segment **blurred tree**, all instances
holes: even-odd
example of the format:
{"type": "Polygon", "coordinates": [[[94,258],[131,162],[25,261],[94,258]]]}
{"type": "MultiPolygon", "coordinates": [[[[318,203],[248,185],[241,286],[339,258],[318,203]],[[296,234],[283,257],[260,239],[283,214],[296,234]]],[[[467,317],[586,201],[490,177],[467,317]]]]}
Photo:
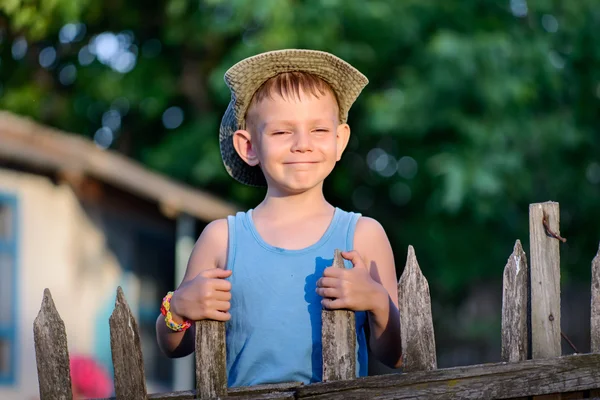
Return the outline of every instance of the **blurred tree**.
{"type": "Polygon", "coordinates": [[[259,52],[289,47],[321,49],[335,53],[358,67],[371,81],[349,116],[354,133],[348,151],[327,184],[328,195],[340,207],[359,210],[382,221],[392,240],[401,272],[407,245],[413,243],[434,297],[444,301],[460,298],[466,286],[487,278],[498,279],[516,238],[528,245],[528,203],[552,200],[562,203],[562,234],[570,240],[563,247],[563,276],[589,279],[589,266],[600,237],[600,34],[600,9],[596,0],[550,2],[543,0],[428,1],[252,0],[78,1],[0,0],[0,106],[59,128],[87,135],[103,147],[115,149],[177,179],[206,188],[249,207],[256,203],[264,193],[235,183],[222,168],[217,141],[218,124],[230,98],[222,75],[234,62],[259,52]]]}

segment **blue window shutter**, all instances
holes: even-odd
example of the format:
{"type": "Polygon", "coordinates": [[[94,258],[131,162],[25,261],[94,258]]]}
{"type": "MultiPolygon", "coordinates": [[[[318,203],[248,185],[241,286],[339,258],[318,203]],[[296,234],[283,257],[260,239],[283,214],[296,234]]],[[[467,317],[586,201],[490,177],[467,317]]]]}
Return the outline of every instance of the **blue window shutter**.
{"type": "Polygon", "coordinates": [[[19,296],[17,275],[18,271],[19,227],[19,214],[17,196],[0,192],[0,213],[5,212],[9,217],[9,225],[5,233],[1,230],[5,227],[0,227],[0,276],[9,277],[8,285],[2,287],[2,298],[10,298],[9,302],[0,302],[0,307],[6,307],[0,314],[9,317],[0,320],[0,343],[8,353],[8,358],[5,354],[5,360],[0,360],[0,385],[15,385],[18,366],[18,337],[17,332],[19,328],[18,311],[19,296]],[[8,368],[3,368],[6,359],[8,368]]]}

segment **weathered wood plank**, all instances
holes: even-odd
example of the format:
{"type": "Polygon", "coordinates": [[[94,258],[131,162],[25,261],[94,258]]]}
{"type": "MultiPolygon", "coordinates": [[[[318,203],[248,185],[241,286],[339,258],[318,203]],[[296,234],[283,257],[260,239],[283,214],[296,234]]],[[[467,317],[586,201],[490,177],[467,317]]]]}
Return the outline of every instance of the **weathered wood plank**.
{"type": "Polygon", "coordinates": [[[197,398],[204,400],[223,397],[227,394],[226,348],[225,339],[225,323],[218,321],[208,320],[196,321],[196,348],[195,352],[196,366],[196,389],[198,396],[197,398]]]}
{"type": "Polygon", "coordinates": [[[115,391],[117,400],[146,400],[147,394],[143,361],[138,326],[136,321],[128,305],[121,287],[119,286],[117,290],[115,305],[113,312],[109,319],[111,351],[114,370],[115,391]]]}
{"type": "MultiPolygon", "coordinates": [[[[322,339],[323,381],[330,381],[350,379],[356,378],[356,336],[355,313],[349,310],[330,310],[322,309],[322,339]]],[[[345,268],[343,259],[340,251],[336,249],[334,255],[333,267],[340,268],[345,268]]]]}
{"type": "MultiPolygon", "coordinates": [[[[222,399],[241,400],[294,400],[294,391],[280,391],[282,392],[264,393],[252,393],[233,396],[213,398],[212,400],[222,399]]],[[[158,394],[150,396],[149,399],[154,400],[191,400],[196,399],[195,395],[195,391],[187,391],[185,392],[170,393],[162,394],[158,394]]]]}
{"type": "MultiPolygon", "coordinates": [[[[600,353],[600,247],[592,262],[592,272],[591,295],[591,352],[596,353],[600,353]]],[[[590,390],[590,397],[596,397],[600,398],[600,385],[594,390],[590,390]]]]}
{"type": "Polygon", "coordinates": [[[401,338],[404,372],[432,370],[437,368],[437,364],[434,333],[432,320],[430,292],[427,280],[423,275],[419,266],[413,247],[409,245],[406,266],[399,280],[398,286],[401,338]]]}
{"type": "Polygon", "coordinates": [[[531,302],[532,358],[536,359],[554,357],[561,356],[561,329],[560,306],[560,267],[559,240],[552,236],[552,233],[559,235],[559,204],[555,202],[531,204],[529,210],[530,244],[531,270],[531,302]],[[545,228],[545,222],[549,229],[545,228]]]}
{"type": "MultiPolygon", "coordinates": [[[[285,382],[287,383],[266,384],[251,386],[229,388],[227,397],[238,400],[243,398],[264,399],[290,399],[294,398],[294,389],[302,385],[300,382],[285,382]]],[[[196,390],[187,390],[185,391],[178,391],[167,393],[160,393],[150,394],[148,397],[149,400],[187,400],[196,399],[196,390]]],[[[105,399],[98,400],[117,400],[113,397],[105,399]]]]}
{"type": "Polygon", "coordinates": [[[526,255],[519,240],[517,239],[513,252],[509,258],[504,270],[503,281],[502,320],[502,340],[501,357],[502,361],[513,362],[521,361],[527,359],[528,349],[528,341],[527,320],[528,310],[527,303],[528,269],[526,255]]]}
{"type": "Polygon", "coordinates": [[[600,246],[598,251],[592,262],[592,273],[591,296],[591,352],[600,353],[600,246]]]}
{"type": "Polygon", "coordinates": [[[416,372],[405,374],[396,374],[373,376],[346,381],[319,383],[299,387],[296,391],[296,398],[332,400],[369,399],[446,399],[450,398],[471,399],[501,399],[557,393],[589,390],[600,385],[600,354],[580,354],[548,359],[530,360],[514,363],[499,363],[416,372]]]}
{"type": "Polygon", "coordinates": [[[296,388],[303,385],[301,382],[284,382],[286,383],[266,384],[252,386],[238,387],[228,389],[228,395],[231,396],[247,395],[252,394],[263,394],[281,392],[292,391],[296,388]]]}
{"type": "Polygon", "coordinates": [[[56,308],[49,289],[45,288],[40,310],[33,323],[35,349],[39,386],[40,400],[71,400],[73,397],[72,393],[69,363],[69,357],[65,325],[56,308]]]}

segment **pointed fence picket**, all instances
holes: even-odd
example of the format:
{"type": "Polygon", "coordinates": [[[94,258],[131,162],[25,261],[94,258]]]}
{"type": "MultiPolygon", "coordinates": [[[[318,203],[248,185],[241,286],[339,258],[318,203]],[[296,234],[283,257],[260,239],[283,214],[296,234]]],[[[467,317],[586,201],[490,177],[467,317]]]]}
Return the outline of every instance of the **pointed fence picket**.
{"type": "MultiPolygon", "coordinates": [[[[594,353],[600,353],[600,244],[598,251],[592,262],[592,272],[591,295],[591,352],[594,353]]],[[[600,387],[590,391],[590,397],[596,397],[600,398],[600,387]]]]}
{"type": "Polygon", "coordinates": [[[49,289],[45,289],[40,310],[34,322],[34,337],[40,396],[40,400],[72,400],[72,392],[66,331],[64,323],[57,311],[49,289]]]}
{"type": "Polygon", "coordinates": [[[437,364],[431,308],[431,302],[428,282],[421,272],[413,247],[409,245],[406,265],[398,284],[398,307],[400,314],[401,339],[403,359],[403,368],[404,372],[417,371],[427,371],[437,369],[437,364]]]}
{"type": "MultiPolygon", "coordinates": [[[[356,341],[355,314],[347,310],[330,310],[322,309],[322,336],[323,382],[331,381],[351,379],[356,377],[356,341]]],[[[344,268],[344,262],[340,251],[336,249],[334,256],[333,267],[338,268],[344,268]]]]}
{"type": "Polygon", "coordinates": [[[114,369],[115,392],[118,398],[137,400],[145,400],[147,397],[147,392],[144,371],[143,359],[137,322],[136,321],[128,305],[121,287],[118,287],[114,310],[109,319],[111,350],[114,369]]]}
{"type": "Polygon", "coordinates": [[[502,335],[501,360],[509,362],[519,362],[527,359],[528,351],[528,323],[527,319],[528,291],[528,272],[526,255],[519,240],[517,240],[513,252],[509,258],[504,270],[503,283],[502,316],[502,335]]]}
{"type": "MultiPolygon", "coordinates": [[[[600,248],[592,262],[591,331],[591,353],[562,356],[560,346],[560,293],[559,242],[565,240],[559,234],[559,203],[548,202],[530,205],[530,264],[520,241],[516,242],[504,270],[502,301],[502,333],[501,362],[471,366],[437,369],[429,287],[417,260],[413,247],[409,245],[406,265],[398,283],[398,287],[403,368],[401,373],[355,379],[355,314],[345,310],[323,311],[322,339],[323,343],[323,382],[307,385],[293,382],[237,388],[227,388],[225,340],[225,323],[213,321],[199,321],[192,329],[196,329],[196,390],[157,394],[147,394],[138,327],[121,288],[117,289],[115,308],[109,320],[114,371],[116,400],[151,399],[264,399],[375,399],[454,398],[469,399],[492,398],[583,398],[600,396],[600,248]]],[[[72,399],[67,339],[64,323],[55,307],[50,291],[45,289],[40,312],[33,323],[40,396],[41,400],[72,399]]],[[[338,250],[334,255],[334,266],[344,268],[341,256],[338,250]]]]}

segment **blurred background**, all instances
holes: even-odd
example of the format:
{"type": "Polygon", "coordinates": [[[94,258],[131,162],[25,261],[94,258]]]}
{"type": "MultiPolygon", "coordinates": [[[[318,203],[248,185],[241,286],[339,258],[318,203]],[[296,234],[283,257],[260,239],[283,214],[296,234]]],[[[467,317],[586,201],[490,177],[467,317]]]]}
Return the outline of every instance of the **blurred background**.
{"type": "MultiPolygon", "coordinates": [[[[600,1],[496,0],[465,1],[217,0],[0,0],[0,176],[0,398],[36,396],[37,382],[31,328],[47,286],[66,325],[70,352],[91,355],[110,371],[111,361],[108,321],[119,284],[123,288],[140,326],[149,392],[192,388],[191,358],[176,362],[164,358],[156,347],[154,325],[162,296],[179,283],[191,246],[207,222],[258,204],[265,192],[235,183],[222,168],[217,139],[219,121],[230,99],[222,75],[235,62],[260,52],[284,48],[307,48],[329,51],[352,63],[371,80],[351,111],[352,142],[325,187],[331,203],[380,220],[394,247],[398,276],[403,272],[408,245],[413,245],[430,288],[439,367],[500,361],[502,271],[517,239],[529,254],[528,204],[552,200],[561,203],[561,234],[569,240],[561,246],[562,330],[580,352],[589,351],[590,265],[600,242],[600,1]]],[[[374,363],[370,373],[386,372],[374,363]]],[[[563,344],[564,355],[576,350],[563,344]]]]}

